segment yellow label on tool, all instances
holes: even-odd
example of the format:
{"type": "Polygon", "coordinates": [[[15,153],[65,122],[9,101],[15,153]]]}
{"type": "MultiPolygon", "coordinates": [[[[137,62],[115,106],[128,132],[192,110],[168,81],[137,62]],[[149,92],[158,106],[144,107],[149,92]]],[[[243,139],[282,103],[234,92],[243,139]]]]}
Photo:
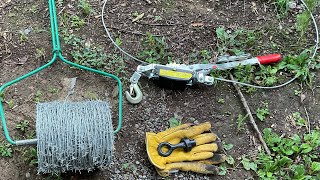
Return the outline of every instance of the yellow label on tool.
{"type": "Polygon", "coordinates": [[[192,75],[191,73],[183,72],[174,71],[170,70],[160,69],[159,75],[162,76],[164,76],[174,78],[187,80],[191,79],[192,75]]]}

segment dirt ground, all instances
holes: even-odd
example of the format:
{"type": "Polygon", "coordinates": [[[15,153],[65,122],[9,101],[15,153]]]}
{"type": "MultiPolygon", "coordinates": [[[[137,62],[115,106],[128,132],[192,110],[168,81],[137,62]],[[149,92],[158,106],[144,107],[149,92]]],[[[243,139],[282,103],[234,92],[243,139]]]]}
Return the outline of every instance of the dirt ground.
{"type": "MultiPolygon", "coordinates": [[[[148,161],[144,140],[145,132],[165,130],[169,125],[168,120],[173,117],[181,119],[182,123],[192,122],[197,123],[209,121],[213,124],[213,129],[223,141],[234,146],[228,153],[236,160],[235,166],[228,168],[226,176],[208,175],[201,175],[193,173],[179,172],[167,179],[257,179],[254,173],[247,171],[240,165],[239,159],[243,154],[251,155],[256,153],[261,146],[250,124],[246,124],[245,130],[237,132],[236,121],[239,114],[246,114],[243,107],[232,84],[218,83],[214,86],[195,86],[182,90],[162,89],[146,78],[141,78],[140,86],[144,94],[142,102],[137,105],[131,105],[124,98],[123,105],[123,126],[121,130],[115,137],[114,162],[104,169],[91,172],[73,173],[63,174],[59,177],[37,174],[37,167],[29,164],[24,155],[26,148],[13,147],[13,158],[0,157],[0,179],[68,179],[72,180],[81,179],[162,179],[157,174],[152,164],[148,161]],[[224,99],[225,103],[218,103],[219,99],[224,99]],[[124,164],[130,165],[125,169],[124,164]]],[[[141,37],[136,32],[166,35],[171,52],[183,62],[188,64],[188,55],[195,50],[210,49],[217,55],[215,48],[217,41],[215,33],[215,28],[222,26],[230,30],[239,28],[254,29],[264,28],[268,25],[279,24],[284,27],[290,27],[294,26],[293,17],[289,16],[280,22],[275,16],[274,8],[271,2],[259,0],[243,1],[200,0],[154,1],[150,4],[146,1],[135,0],[129,1],[125,0],[115,1],[108,2],[107,21],[113,32],[121,35],[123,43],[122,47],[131,53],[136,54],[141,50],[140,43],[141,37]],[[147,17],[138,23],[132,23],[131,13],[143,11],[147,17]],[[155,16],[161,16],[163,20],[159,22],[150,21],[155,16]],[[203,23],[202,27],[193,27],[192,23],[203,23]]],[[[36,101],[44,101],[65,100],[70,84],[70,78],[77,78],[75,93],[68,98],[72,101],[95,98],[109,101],[113,110],[113,123],[115,128],[117,123],[117,97],[115,93],[116,84],[113,80],[67,66],[58,60],[53,66],[27,79],[8,88],[5,92],[5,100],[4,107],[9,131],[14,139],[23,139],[35,133],[35,109],[36,101]],[[19,132],[15,126],[21,121],[27,119],[31,123],[26,133],[19,132]],[[11,99],[14,107],[8,107],[11,99]]],[[[48,62],[52,56],[51,39],[48,8],[47,2],[38,0],[6,0],[0,2],[0,85],[18,77],[48,62]],[[36,52],[40,48],[44,48],[44,54],[39,57],[36,52]],[[21,31],[26,34],[27,40],[22,39],[21,31]]],[[[270,90],[259,90],[251,94],[244,94],[253,112],[265,102],[269,105],[270,114],[264,122],[257,122],[260,129],[271,127],[278,133],[291,134],[303,130],[296,129],[286,118],[294,112],[300,112],[302,116],[310,119],[311,128],[320,127],[320,89],[319,72],[316,72],[315,82],[312,89],[307,87],[296,81],[291,84],[280,89],[270,90]],[[304,96],[303,100],[293,92],[301,89],[304,96]]],[[[87,25],[74,33],[89,41],[101,45],[107,53],[114,53],[114,48],[106,36],[100,21],[101,1],[90,1],[96,13],[85,18],[87,25]]],[[[126,58],[125,74],[121,76],[124,84],[124,90],[128,90],[129,80],[138,63],[126,58]]],[[[60,19],[64,12],[74,14],[78,13],[75,0],[65,0],[57,10],[60,19]]],[[[276,50],[261,47],[252,47],[249,51],[262,53],[282,53],[283,47],[276,50]]],[[[71,47],[63,44],[62,49],[63,53],[67,58],[71,58],[69,52],[71,47]]],[[[280,44],[294,44],[296,38],[292,35],[292,41],[278,39],[280,44]]],[[[313,32],[310,28],[310,38],[308,43],[313,44],[313,32]]],[[[5,138],[1,135],[0,141],[5,143],[5,138]]],[[[266,33],[266,40],[272,35],[266,33]]],[[[300,11],[296,8],[292,14],[300,11]]],[[[316,18],[319,23],[319,14],[316,18]]]]}

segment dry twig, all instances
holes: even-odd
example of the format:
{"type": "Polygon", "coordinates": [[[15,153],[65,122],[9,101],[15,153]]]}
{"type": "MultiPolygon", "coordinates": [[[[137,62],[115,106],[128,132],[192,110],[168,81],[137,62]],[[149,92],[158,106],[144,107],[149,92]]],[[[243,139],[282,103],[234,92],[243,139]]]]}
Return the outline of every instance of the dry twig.
{"type": "Polygon", "coordinates": [[[305,114],[306,112],[307,121],[308,125],[307,123],[307,128],[309,135],[311,132],[311,127],[309,115],[307,110],[305,106],[304,105],[305,114]]]}
{"type": "MultiPolygon", "coordinates": [[[[249,116],[250,122],[253,126],[255,130],[258,135],[258,137],[264,148],[268,155],[271,155],[271,153],[262,136],[262,134],[259,129],[256,123],[255,122],[255,121],[248,105],[247,102],[244,97],[240,89],[237,85],[236,83],[233,83],[234,86],[237,91],[237,92],[240,97],[241,101],[247,112],[249,116]]],[[[230,73],[230,77],[234,82],[234,79],[232,75],[230,73]]]]}

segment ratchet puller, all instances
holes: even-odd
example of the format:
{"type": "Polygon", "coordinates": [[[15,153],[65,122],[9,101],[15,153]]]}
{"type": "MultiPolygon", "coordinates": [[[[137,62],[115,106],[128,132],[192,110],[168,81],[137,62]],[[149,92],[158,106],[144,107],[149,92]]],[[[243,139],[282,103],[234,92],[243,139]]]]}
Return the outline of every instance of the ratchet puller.
{"type": "Polygon", "coordinates": [[[194,64],[190,65],[180,64],[173,64],[161,65],[159,64],[139,65],[134,73],[130,79],[131,84],[130,87],[130,92],[126,91],[126,98],[129,102],[133,104],[137,104],[141,102],[143,95],[137,83],[142,75],[146,76],[150,79],[164,79],[177,82],[182,83],[188,86],[191,86],[195,84],[199,84],[212,85],[214,82],[214,78],[209,74],[213,70],[226,70],[246,65],[262,65],[274,63],[279,62],[282,58],[280,54],[274,54],[262,56],[253,57],[249,54],[245,54],[237,56],[232,56],[226,55],[218,57],[216,63],[204,64],[194,64]]]}

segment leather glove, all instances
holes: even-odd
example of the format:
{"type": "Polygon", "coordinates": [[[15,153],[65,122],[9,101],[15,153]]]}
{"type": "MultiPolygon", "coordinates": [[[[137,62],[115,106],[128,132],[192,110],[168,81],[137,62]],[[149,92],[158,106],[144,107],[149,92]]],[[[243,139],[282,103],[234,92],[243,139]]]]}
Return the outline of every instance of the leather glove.
{"type": "MultiPolygon", "coordinates": [[[[225,161],[225,155],[219,154],[215,154],[218,150],[218,144],[214,142],[217,140],[217,136],[211,132],[211,124],[208,122],[195,126],[190,123],[181,125],[177,127],[169,129],[165,131],[157,133],[147,132],[145,141],[149,160],[156,168],[159,175],[163,176],[167,176],[171,173],[176,172],[179,170],[186,171],[190,171],[207,174],[218,174],[218,168],[212,164],[218,164],[225,161]],[[160,156],[157,149],[159,144],[162,142],[167,142],[171,144],[177,144],[184,138],[188,138],[196,141],[196,146],[192,148],[190,152],[185,152],[183,148],[175,149],[170,155],[166,157],[160,156]]],[[[164,147],[164,153],[168,150],[164,147]]]]}

